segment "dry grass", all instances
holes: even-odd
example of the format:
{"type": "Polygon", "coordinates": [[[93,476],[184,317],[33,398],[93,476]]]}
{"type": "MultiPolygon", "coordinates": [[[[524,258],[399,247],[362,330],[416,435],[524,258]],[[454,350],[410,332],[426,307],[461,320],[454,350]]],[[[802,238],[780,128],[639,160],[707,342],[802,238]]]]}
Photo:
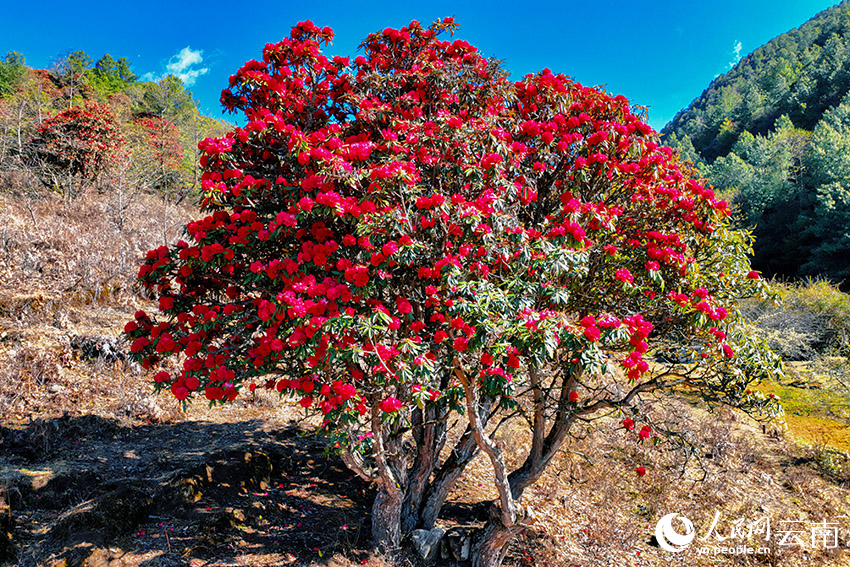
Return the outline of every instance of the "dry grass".
{"type": "MultiPolygon", "coordinates": [[[[823,463],[839,458],[817,444],[809,449],[765,434],[745,417],[730,411],[711,413],[679,401],[648,398],[643,409],[658,427],[684,430],[683,442],[637,443],[634,435],[625,434],[614,417],[601,419],[578,431],[568,449],[523,497],[532,522],[510,551],[510,565],[541,566],[782,565],[849,565],[846,551],[848,492],[823,463]],[[721,514],[720,532],[727,535],[734,519],[768,517],[777,524],[784,520],[843,522],[840,550],[772,548],[771,554],[736,558],[698,556],[694,546],[675,557],[650,543],[656,521],[672,511],[692,519],[701,537],[717,511],[721,514]],[[640,463],[648,474],[639,478],[633,470],[640,463]]],[[[151,395],[150,378],[122,362],[83,357],[71,344],[74,336],[117,337],[124,323],[138,307],[151,307],[132,287],[136,267],[145,251],[177,237],[179,228],[193,212],[189,209],[169,210],[154,196],[138,195],[118,223],[111,195],[88,194],[68,206],[50,195],[27,201],[0,195],[0,374],[0,411],[5,425],[43,424],[42,449],[47,450],[56,437],[50,417],[91,414],[113,418],[126,425],[192,420],[217,424],[257,420],[282,424],[301,415],[267,391],[240,398],[226,409],[211,409],[197,401],[184,414],[172,398],[151,395]]],[[[451,495],[452,501],[469,503],[495,498],[490,467],[480,456],[451,495]]],[[[184,557],[139,547],[137,553],[123,552],[121,565],[224,565],[211,554],[184,557]]],[[[278,550],[253,546],[229,556],[231,565],[296,564],[278,550]]],[[[299,564],[316,566],[389,565],[360,550],[356,554],[336,553],[299,564]]],[[[523,460],[528,430],[518,425],[500,432],[501,439],[510,440],[512,466],[523,460]]]]}
{"type": "Polygon", "coordinates": [[[9,378],[0,383],[0,413],[17,422],[60,413],[122,412],[159,414],[145,390],[138,388],[139,377],[114,361],[80,359],[72,347],[72,338],[87,336],[117,337],[123,325],[145,301],[133,289],[134,276],[143,254],[149,249],[175,239],[190,213],[188,208],[168,207],[154,195],[138,194],[122,213],[120,220],[115,214],[112,194],[89,193],[68,204],[54,194],[43,194],[37,199],[17,199],[7,194],[0,196],[0,372],[9,378]]]}
{"type": "MultiPolygon", "coordinates": [[[[656,444],[636,442],[634,435],[624,433],[614,418],[604,418],[581,431],[537,485],[526,491],[523,501],[531,512],[531,526],[518,541],[512,554],[516,565],[638,566],[643,567],[669,565],[695,566],[722,565],[829,566],[850,565],[846,548],[850,525],[850,493],[820,473],[815,453],[786,440],[765,435],[749,419],[728,409],[711,413],[675,400],[650,400],[644,408],[660,427],[683,427],[686,446],[669,439],[656,444]],[[696,542],[677,556],[662,550],[652,541],[657,520],[674,511],[692,519],[700,538],[706,535],[716,512],[720,514],[718,533],[728,536],[735,520],[745,518],[745,524],[769,516],[775,530],[781,529],[784,521],[802,521],[809,531],[811,524],[826,521],[841,523],[840,549],[809,547],[803,549],[772,545],[769,554],[734,557],[728,555],[708,556],[697,554],[697,545],[717,545],[717,541],[696,542]],[[646,467],[647,475],[639,478],[633,470],[638,463],[646,467]]],[[[451,496],[455,499],[495,499],[488,463],[480,455],[451,496]]],[[[502,439],[511,439],[513,465],[522,460],[527,430],[522,426],[502,433],[502,439]]],[[[767,545],[755,537],[749,539],[750,546],[767,545]]],[[[747,540],[739,538],[730,541],[738,546],[747,540]]]]}

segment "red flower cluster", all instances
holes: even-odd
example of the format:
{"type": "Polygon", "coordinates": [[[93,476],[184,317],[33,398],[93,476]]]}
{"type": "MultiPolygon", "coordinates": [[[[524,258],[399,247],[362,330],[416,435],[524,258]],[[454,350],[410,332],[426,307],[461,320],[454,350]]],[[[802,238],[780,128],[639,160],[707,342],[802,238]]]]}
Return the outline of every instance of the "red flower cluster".
{"type": "Polygon", "coordinates": [[[380,405],[380,409],[384,412],[389,413],[397,412],[403,407],[403,403],[395,397],[390,397],[381,401],[380,405]]]}

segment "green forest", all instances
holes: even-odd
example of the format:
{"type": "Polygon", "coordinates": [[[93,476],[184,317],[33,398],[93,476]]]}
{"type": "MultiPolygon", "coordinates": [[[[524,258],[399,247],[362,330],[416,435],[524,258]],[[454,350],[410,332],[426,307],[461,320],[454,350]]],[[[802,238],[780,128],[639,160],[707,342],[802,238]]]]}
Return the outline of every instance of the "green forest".
{"type": "Polygon", "coordinates": [[[663,130],[666,143],[680,150],[682,157],[692,162],[718,192],[736,205],[739,227],[753,230],[756,237],[754,265],[766,274],[786,278],[825,277],[845,287],[850,279],[850,126],[850,3],[845,2],[822,12],[798,28],[781,35],[751,53],[726,74],[719,77],[663,130]]]}

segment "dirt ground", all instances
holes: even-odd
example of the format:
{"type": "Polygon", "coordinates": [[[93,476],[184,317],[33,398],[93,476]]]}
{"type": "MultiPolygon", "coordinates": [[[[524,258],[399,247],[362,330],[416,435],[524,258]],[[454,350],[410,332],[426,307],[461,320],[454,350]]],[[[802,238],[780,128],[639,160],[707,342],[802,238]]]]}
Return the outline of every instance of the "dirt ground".
{"type": "Polygon", "coordinates": [[[304,435],[298,426],[254,420],[218,423],[191,421],[126,427],[113,420],[92,416],[41,420],[23,428],[0,428],[0,481],[4,485],[15,519],[15,540],[19,548],[18,565],[156,566],[187,565],[304,565],[339,553],[358,562],[365,559],[369,533],[368,510],[372,495],[369,488],[346,470],[338,459],[324,456],[321,441],[304,435]]]}

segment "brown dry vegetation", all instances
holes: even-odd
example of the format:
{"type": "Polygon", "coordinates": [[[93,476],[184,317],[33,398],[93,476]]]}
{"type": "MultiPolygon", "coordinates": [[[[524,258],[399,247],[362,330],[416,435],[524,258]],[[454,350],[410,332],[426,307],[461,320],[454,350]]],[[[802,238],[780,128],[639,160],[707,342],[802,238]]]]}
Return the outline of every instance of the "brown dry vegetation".
{"type": "MultiPolygon", "coordinates": [[[[132,286],[137,264],[145,250],[176,238],[180,227],[193,213],[190,207],[168,208],[156,196],[140,194],[120,206],[115,194],[90,193],[68,205],[49,195],[37,199],[0,195],[0,488],[10,502],[14,520],[15,561],[22,565],[196,566],[207,565],[385,565],[368,551],[370,490],[322,450],[322,441],[305,435],[314,425],[288,404],[265,392],[239,399],[226,409],[213,411],[197,402],[183,412],[172,398],[153,396],[149,376],[110,354],[111,342],[136,309],[149,304],[132,286]]],[[[529,526],[511,547],[507,564],[516,566],[797,565],[850,565],[846,536],[850,527],[847,479],[839,466],[824,468],[825,448],[797,445],[729,410],[708,411],[678,400],[647,397],[642,408],[658,430],[679,430],[685,435],[641,444],[611,416],[586,425],[540,483],[525,495],[529,526]],[[769,517],[778,530],[779,521],[840,522],[842,530],[838,549],[772,547],[769,556],[698,556],[695,545],[675,557],[653,544],[653,530],[660,516],[677,511],[691,519],[702,537],[716,512],[721,513],[720,532],[727,536],[734,519],[769,517]],[[647,467],[644,478],[634,473],[636,463],[647,467]]],[[[478,458],[452,495],[442,525],[477,524],[485,507],[477,503],[496,497],[486,459],[478,458]]],[[[515,464],[522,459],[527,431],[520,424],[499,431],[515,464]]]]}

